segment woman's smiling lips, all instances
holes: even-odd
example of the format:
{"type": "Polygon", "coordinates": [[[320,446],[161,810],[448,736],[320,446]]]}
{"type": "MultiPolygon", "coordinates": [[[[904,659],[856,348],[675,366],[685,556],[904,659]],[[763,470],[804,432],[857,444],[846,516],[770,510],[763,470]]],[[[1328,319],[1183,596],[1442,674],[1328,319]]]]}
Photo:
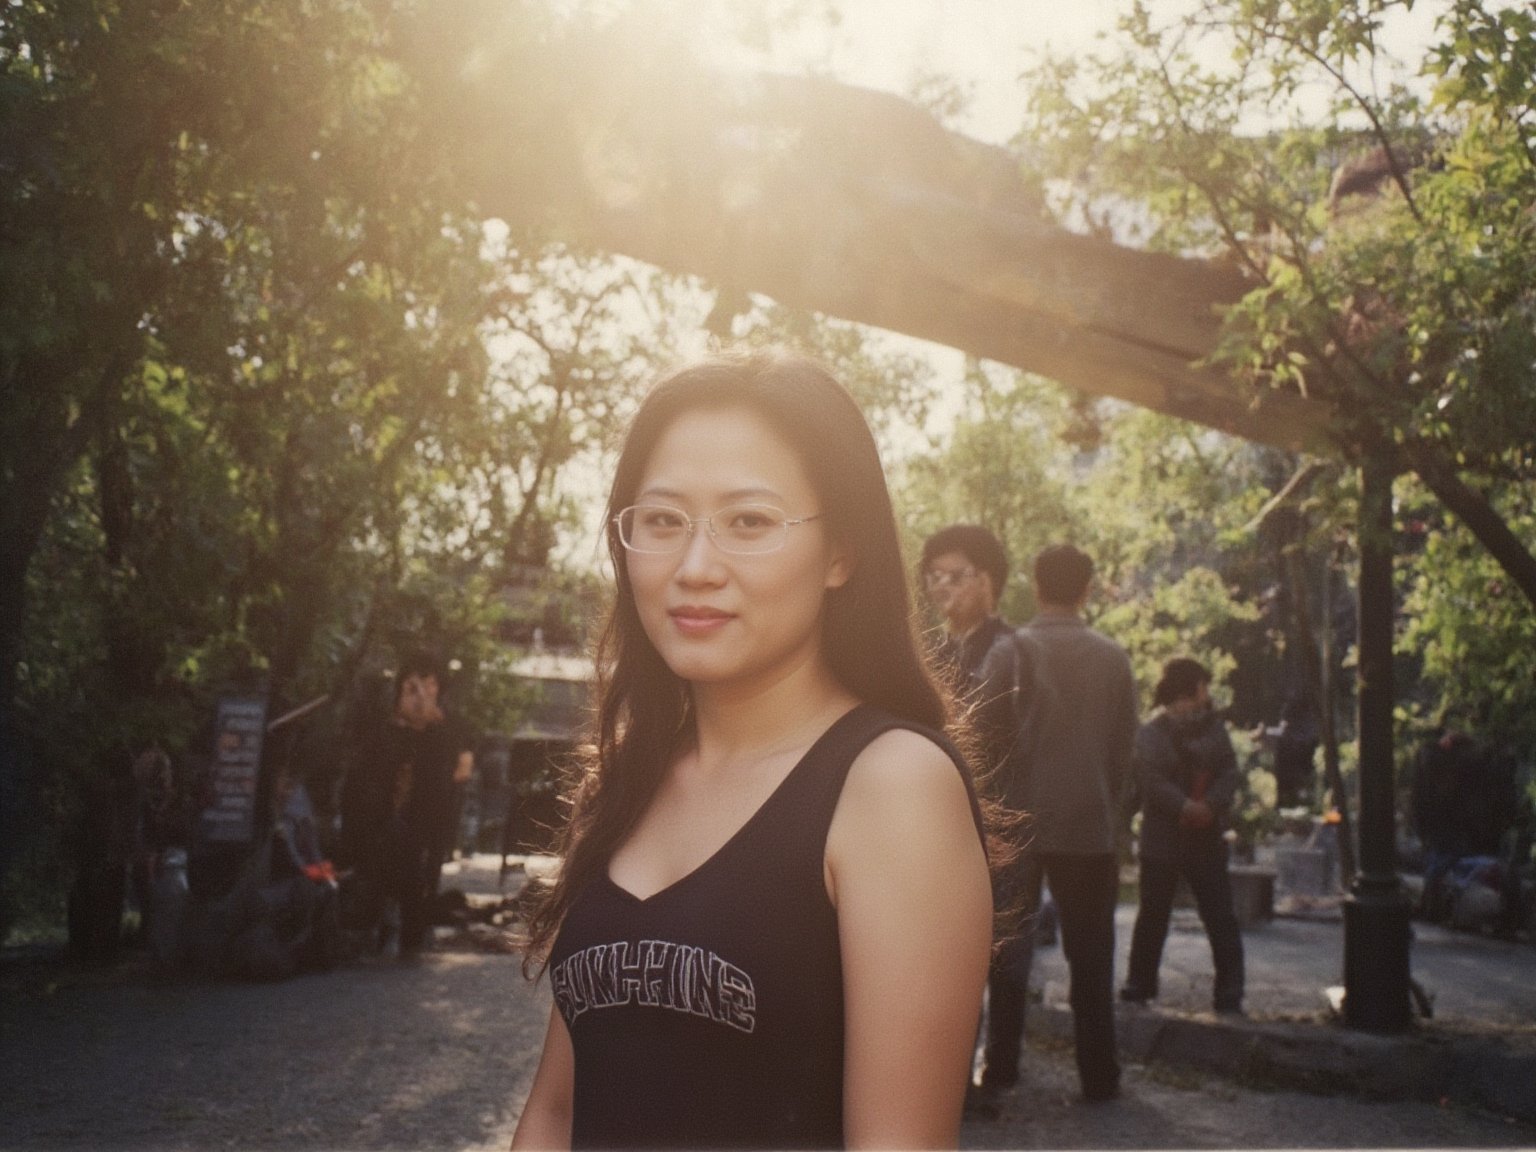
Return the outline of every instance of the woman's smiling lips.
{"type": "Polygon", "coordinates": [[[669,610],[669,615],[680,632],[689,635],[703,635],[718,630],[733,618],[733,614],[716,609],[700,606],[685,606],[669,610]]]}

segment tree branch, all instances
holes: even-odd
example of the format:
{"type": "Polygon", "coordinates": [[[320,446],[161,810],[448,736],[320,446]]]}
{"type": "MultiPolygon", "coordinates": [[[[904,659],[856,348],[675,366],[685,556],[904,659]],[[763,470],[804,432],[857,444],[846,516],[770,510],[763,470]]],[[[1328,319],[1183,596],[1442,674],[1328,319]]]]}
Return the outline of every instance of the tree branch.
{"type": "Polygon", "coordinates": [[[1536,559],[1485,496],[1465,483],[1450,462],[1434,444],[1421,440],[1408,440],[1401,446],[1402,456],[1446,508],[1461,520],[1520,589],[1532,606],[1536,608],[1536,559]]]}
{"type": "Polygon", "coordinates": [[[1392,179],[1403,195],[1407,207],[1416,222],[1422,227],[1425,223],[1416,204],[1403,167],[1387,131],[1371,101],[1358,91],[1343,73],[1342,69],[1336,67],[1316,50],[1299,39],[1278,29],[1275,25],[1266,25],[1259,33],[1292,48],[1322,68],[1357,104],[1370,122],[1373,134],[1379,142],[1385,154],[1392,179]]]}

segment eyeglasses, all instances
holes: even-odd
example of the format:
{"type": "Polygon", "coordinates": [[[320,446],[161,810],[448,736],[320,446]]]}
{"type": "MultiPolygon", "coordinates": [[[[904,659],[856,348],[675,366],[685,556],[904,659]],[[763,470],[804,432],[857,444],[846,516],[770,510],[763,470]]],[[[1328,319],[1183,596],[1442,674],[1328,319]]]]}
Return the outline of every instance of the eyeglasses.
{"type": "Polygon", "coordinates": [[[740,555],[755,555],[776,552],[786,545],[789,528],[819,519],[822,514],[790,519],[784,511],[770,505],[742,504],[725,507],[708,516],[692,518],[676,508],[661,504],[640,504],[623,509],[614,519],[622,545],[631,552],[650,554],[666,554],[681,551],[692,538],[696,525],[703,524],[717,547],[723,552],[740,555]]]}
{"type": "Polygon", "coordinates": [[[977,571],[973,567],[955,570],[932,569],[925,573],[923,578],[926,587],[930,590],[935,590],[956,585],[969,580],[977,575],[977,571]]]}

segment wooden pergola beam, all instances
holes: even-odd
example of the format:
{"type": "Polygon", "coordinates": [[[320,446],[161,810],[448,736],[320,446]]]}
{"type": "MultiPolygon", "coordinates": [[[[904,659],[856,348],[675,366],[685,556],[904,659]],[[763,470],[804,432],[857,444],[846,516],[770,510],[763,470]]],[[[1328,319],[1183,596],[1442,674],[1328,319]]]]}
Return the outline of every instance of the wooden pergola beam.
{"type": "Polygon", "coordinates": [[[471,67],[440,49],[432,82],[459,167],[483,211],[516,224],[547,227],[581,245],[612,251],[791,305],[949,345],[972,355],[1038,373],[1087,394],[1107,396],[1292,451],[1332,452],[1333,410],[1323,401],[1279,392],[1259,395],[1201,364],[1217,346],[1221,307],[1238,301],[1250,285],[1232,265],[1135,250],[1055,225],[1012,154],[945,129],[922,109],[897,97],[818,78],[714,73],[662,64],[587,41],[580,48],[548,49],[531,68],[526,57],[503,59],[481,42],[471,67]]]}

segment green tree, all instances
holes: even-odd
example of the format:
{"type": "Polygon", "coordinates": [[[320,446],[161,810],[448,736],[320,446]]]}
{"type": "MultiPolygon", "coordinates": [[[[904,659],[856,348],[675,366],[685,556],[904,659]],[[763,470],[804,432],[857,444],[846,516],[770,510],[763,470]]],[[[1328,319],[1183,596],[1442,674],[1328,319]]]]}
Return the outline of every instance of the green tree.
{"type": "MultiPolygon", "coordinates": [[[[487,721],[514,704],[492,670],[510,565],[548,562],[554,533],[575,514],[559,472],[598,448],[631,398],[642,366],[662,354],[672,309],[665,277],[546,249],[536,236],[491,242],[439,156],[439,134],[396,50],[418,30],[413,3],[211,4],[14,4],[0,18],[0,131],[7,141],[0,267],[0,472],[0,786],[5,818],[15,819],[23,758],[61,821],[71,792],[151,740],[183,749],[204,721],[211,691],[235,678],[262,678],[279,708],[342,689],[356,670],[425,640],[454,654],[487,721]]],[[[536,40],[537,6],[524,6],[521,29],[536,40]]],[[[0,831],[7,852],[23,840],[0,831]]]]}
{"type": "MultiPolygon", "coordinates": [[[[1231,438],[1120,405],[1095,404],[1037,377],[973,364],[967,374],[968,404],[947,445],[907,466],[901,488],[919,538],[951,521],[983,523],[999,534],[1023,579],[1013,580],[1000,608],[1008,618],[1024,620],[1037,609],[1027,576],[1030,558],[1048,544],[1070,540],[1094,555],[1101,585],[1089,613],[1131,651],[1139,685],[1149,693],[1161,662],[1178,653],[1197,652],[1223,678],[1234,669],[1245,627],[1259,620],[1258,595],[1268,577],[1258,541],[1244,529],[1264,499],[1266,454],[1231,438]]],[[[1248,646],[1267,648],[1262,637],[1248,646]]]]}
{"type": "MultiPolygon", "coordinates": [[[[280,163],[293,149],[280,147],[284,130],[304,124],[302,86],[286,89],[282,81],[303,71],[304,52],[282,60],[284,42],[302,39],[275,6],[86,3],[8,5],[0,22],[0,120],[9,145],[0,193],[0,374],[5,402],[0,411],[0,708],[0,801],[6,826],[0,837],[11,846],[18,785],[18,756],[12,713],[28,616],[29,573],[56,499],[80,487],[72,478],[92,448],[107,493],[101,527],[114,563],[121,557],[132,445],[120,432],[128,383],[143,376],[147,337],[142,321],[171,284],[178,236],[186,231],[182,208],[205,185],[216,156],[237,155],[280,163]],[[259,114],[268,99],[281,118],[277,124],[259,114]]],[[[125,671],[134,639],[115,628],[112,648],[125,671]]]]}
{"type": "Polygon", "coordinates": [[[5,127],[19,145],[5,173],[0,361],[6,400],[1,415],[0,699],[6,708],[2,783],[8,814],[17,802],[16,735],[45,779],[63,765],[97,776],[151,737],[173,744],[188,732],[197,694],[236,670],[262,669],[281,704],[325,683],[314,657],[360,573],[352,541],[376,530],[426,434],[441,431],[456,378],[478,379],[476,231],[468,240],[445,214],[428,131],[413,117],[403,74],[376,50],[387,5],[182,5],[144,2],[10,5],[0,25],[5,127]],[[53,626],[74,619],[66,647],[53,626]]]}
{"type": "MultiPolygon", "coordinates": [[[[1529,750],[1536,747],[1536,683],[1531,675],[1531,652],[1536,649],[1536,621],[1503,572],[1464,529],[1442,511],[1423,487],[1410,484],[1403,493],[1398,512],[1400,526],[1420,560],[1399,572],[1406,623],[1399,644],[1404,655],[1418,664],[1425,686],[1409,700],[1424,719],[1434,720],[1442,710],[1529,750]]],[[[1523,538],[1536,538],[1536,492],[1530,486],[1510,489],[1501,503],[1499,511],[1523,538]]]]}
{"type": "MultiPolygon", "coordinates": [[[[921,427],[934,400],[936,381],[934,368],[921,357],[886,340],[881,333],[867,327],[809,311],[788,307],[763,297],[741,302],[742,311],[728,328],[714,330],[722,337],[746,344],[786,344],[821,360],[833,371],[859,403],[878,438],[890,440],[898,428],[921,427]]],[[[889,452],[895,447],[888,443],[882,446],[889,452]]]]}
{"type": "MultiPolygon", "coordinates": [[[[1132,4],[1110,53],[1089,61],[1048,60],[1036,76],[1028,137],[1045,174],[1059,177],[1063,210],[1157,248],[1223,255],[1245,270],[1255,287],[1229,315],[1217,361],[1256,389],[1303,389],[1335,403],[1347,460],[1382,459],[1417,478],[1397,485],[1401,517],[1421,530],[1399,534],[1400,651],[1410,716],[1454,707],[1529,751],[1523,658],[1536,590],[1528,515],[1536,468],[1530,445],[1536,348],[1530,256],[1536,249],[1536,149],[1532,149],[1536,19],[1527,5],[1453,0],[1438,9],[1431,45],[1417,57],[1398,61],[1386,49],[1390,25],[1416,8],[1409,0],[1207,0],[1173,18],[1149,4],[1132,4]]],[[[1265,519],[1267,531],[1284,530],[1294,589],[1319,571],[1323,590],[1335,589],[1356,500],[1326,482],[1331,470],[1318,461],[1298,461],[1298,470],[1265,519]]],[[[1330,641],[1332,599],[1317,597],[1324,614],[1309,632],[1330,641]]]]}
{"type": "Polygon", "coordinates": [[[561,530],[584,531],[580,515],[592,496],[561,485],[573,470],[598,472],[623,423],[637,403],[641,387],[660,364],[675,357],[692,304],[685,284],[637,263],[568,251],[558,244],[522,253],[501,243],[492,295],[494,310],[482,333],[493,355],[489,388],[495,402],[460,447],[480,459],[476,503],[481,515],[458,520],[494,525],[504,568],[509,576],[523,568],[544,569],[552,557],[561,530]]]}
{"type": "Polygon", "coordinates": [[[1536,342],[1529,267],[1536,188],[1531,132],[1536,26],[1527,7],[1461,0],[1450,5],[1438,22],[1438,41],[1419,62],[1397,62],[1384,47],[1384,25],[1414,7],[1411,0],[1205,0],[1186,15],[1164,19],[1153,5],[1136,2],[1120,25],[1119,52],[1084,61],[1048,60],[1037,76],[1027,136],[1051,174],[1068,177],[1067,209],[1171,251],[1223,252],[1249,272],[1256,286],[1231,314],[1219,361],[1258,388],[1307,389],[1337,403],[1348,453],[1384,455],[1417,474],[1481,541],[1529,600],[1536,602],[1536,557],[1498,512],[1502,487],[1536,478],[1527,437],[1536,397],[1530,385],[1536,342]]]}
{"type": "MultiPolygon", "coordinates": [[[[1032,553],[1058,537],[1070,518],[1067,493],[1071,447],[1061,439],[1073,415],[1066,392],[1039,378],[972,361],[965,366],[959,412],[948,436],[930,438],[927,452],[915,455],[899,469],[896,490],[911,514],[905,517],[910,554],[917,555],[923,538],[950,522],[970,522],[986,525],[1004,541],[1016,572],[1024,570],[1032,553]]],[[[1020,620],[1033,612],[1033,597],[1023,580],[1011,579],[1000,606],[1005,615],[1020,620]]]]}

